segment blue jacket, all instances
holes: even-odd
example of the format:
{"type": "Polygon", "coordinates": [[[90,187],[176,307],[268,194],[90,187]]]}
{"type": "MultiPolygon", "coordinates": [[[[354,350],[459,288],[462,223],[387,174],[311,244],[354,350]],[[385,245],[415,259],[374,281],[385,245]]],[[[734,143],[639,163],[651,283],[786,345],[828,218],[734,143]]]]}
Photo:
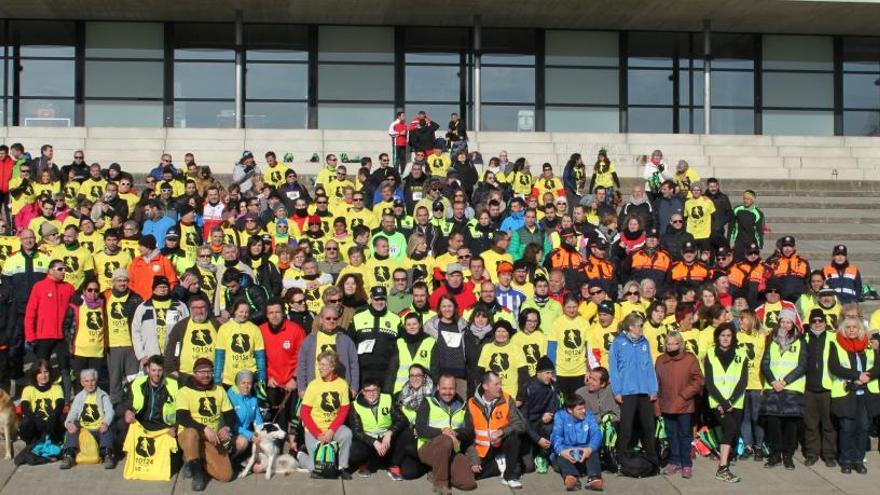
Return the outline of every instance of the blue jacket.
{"type": "Polygon", "coordinates": [[[144,223],[141,233],[142,237],[149,234],[154,236],[157,242],[157,249],[163,249],[164,247],[165,235],[169,229],[177,224],[177,220],[164,215],[158,220],[147,219],[144,223]]]}
{"type": "Polygon", "coordinates": [[[519,212],[511,212],[503,221],[501,225],[501,230],[507,233],[513,232],[524,226],[524,210],[519,212]]]}
{"type": "Polygon", "coordinates": [[[254,430],[254,426],[259,426],[263,424],[263,420],[259,410],[257,398],[254,395],[246,396],[241,395],[237,388],[233,386],[228,391],[228,397],[235,411],[237,420],[235,427],[232,432],[235,435],[239,435],[243,436],[249,440],[253,440],[254,430]]]}
{"type": "Polygon", "coordinates": [[[609,371],[613,395],[656,394],[658,387],[653,360],[650,353],[650,345],[643,335],[635,344],[627,337],[625,333],[621,333],[612,343],[609,355],[609,371]]]}
{"type": "Polygon", "coordinates": [[[592,412],[587,411],[584,420],[577,420],[565,409],[561,409],[554,415],[553,428],[550,440],[552,444],[552,450],[551,459],[556,457],[565,449],[590,447],[593,452],[598,452],[603,438],[598,424],[592,412]]]}

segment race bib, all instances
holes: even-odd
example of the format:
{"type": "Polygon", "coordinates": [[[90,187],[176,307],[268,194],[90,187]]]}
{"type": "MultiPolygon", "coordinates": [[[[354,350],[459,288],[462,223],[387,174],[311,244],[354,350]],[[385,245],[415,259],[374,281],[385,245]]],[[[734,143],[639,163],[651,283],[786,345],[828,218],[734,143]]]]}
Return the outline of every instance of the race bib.
{"type": "Polygon", "coordinates": [[[357,352],[359,355],[372,352],[375,345],[375,339],[368,339],[358,344],[357,352]]]}
{"type": "Polygon", "coordinates": [[[445,342],[448,348],[457,348],[461,345],[462,333],[455,333],[451,332],[441,331],[441,335],[445,342]]]}
{"type": "Polygon", "coordinates": [[[414,201],[419,201],[423,199],[423,193],[420,191],[416,192],[415,190],[412,194],[412,197],[414,201]]]}

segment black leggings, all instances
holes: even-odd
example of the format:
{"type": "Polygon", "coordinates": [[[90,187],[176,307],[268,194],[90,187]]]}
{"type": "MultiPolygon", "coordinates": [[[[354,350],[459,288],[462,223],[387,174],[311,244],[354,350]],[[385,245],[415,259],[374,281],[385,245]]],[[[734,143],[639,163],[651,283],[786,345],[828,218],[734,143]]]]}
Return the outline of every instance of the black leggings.
{"type": "Polygon", "coordinates": [[[641,444],[645,455],[656,463],[658,459],[655,446],[655,431],[656,427],[653,403],[647,394],[636,394],[632,395],[624,395],[620,410],[620,424],[617,446],[618,454],[629,450],[633,437],[634,428],[638,428],[641,444]]]}
{"type": "Polygon", "coordinates": [[[716,409],[714,412],[715,419],[722,429],[722,434],[718,441],[719,444],[724,445],[736,446],[739,438],[743,415],[743,409],[732,409],[721,416],[716,409]]]}
{"type": "Polygon", "coordinates": [[[770,449],[771,458],[777,459],[781,456],[785,458],[791,458],[795,452],[798,440],[798,432],[802,421],[802,417],[778,416],[764,415],[767,425],[766,432],[766,436],[770,449]]]}

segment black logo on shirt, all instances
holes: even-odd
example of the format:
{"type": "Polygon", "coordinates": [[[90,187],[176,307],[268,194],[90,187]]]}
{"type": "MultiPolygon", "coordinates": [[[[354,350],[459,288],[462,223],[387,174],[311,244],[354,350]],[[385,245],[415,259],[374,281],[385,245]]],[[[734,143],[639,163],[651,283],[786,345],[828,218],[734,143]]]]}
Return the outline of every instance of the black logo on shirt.
{"type": "Polygon", "coordinates": [[[100,418],[100,416],[97,404],[85,404],[82,412],[80,418],[83,423],[92,423],[97,422],[100,418]]]}
{"type": "Polygon", "coordinates": [[[575,330],[568,329],[564,331],[564,336],[563,343],[567,348],[572,349],[576,349],[582,346],[583,342],[579,331],[575,330]]]}
{"type": "Polygon", "coordinates": [[[382,283],[387,282],[390,278],[390,272],[389,267],[385,266],[378,266],[374,269],[376,281],[382,283]]]}
{"type": "Polygon", "coordinates": [[[79,269],[79,260],[75,257],[68,256],[64,256],[63,259],[64,264],[66,265],[71,272],[77,272],[79,269]]]}
{"type": "Polygon", "coordinates": [[[249,336],[245,334],[235,334],[232,339],[230,347],[234,352],[239,354],[243,354],[251,350],[250,340],[249,336]]]}
{"type": "Polygon", "coordinates": [[[340,408],[341,404],[339,393],[334,391],[327,392],[323,392],[320,406],[323,411],[329,413],[334,413],[340,408]]]}
{"type": "Polygon", "coordinates": [[[110,304],[110,314],[113,319],[124,319],[125,317],[123,313],[124,302],[115,301],[110,304]]]}
{"type": "Polygon", "coordinates": [[[201,416],[206,417],[214,417],[217,413],[217,408],[216,399],[213,397],[200,397],[199,400],[199,406],[198,411],[201,416]]]}
{"type": "Polygon", "coordinates": [[[193,345],[198,346],[208,346],[213,343],[213,339],[210,333],[207,329],[194,329],[191,333],[190,341],[193,345]]]}
{"type": "Polygon", "coordinates": [[[155,445],[155,439],[150,437],[140,436],[142,437],[138,437],[137,446],[136,444],[135,450],[138,455],[142,457],[151,457],[155,454],[156,450],[155,445]]]}
{"type": "Polygon", "coordinates": [[[336,345],[334,344],[322,344],[321,346],[320,353],[327,352],[327,351],[336,352],[336,345]]]}
{"type": "Polygon", "coordinates": [[[705,214],[704,211],[703,207],[699,205],[692,207],[691,210],[690,216],[694,218],[695,219],[699,219],[703,218],[705,214]]]}
{"type": "Polygon", "coordinates": [[[113,272],[121,266],[119,262],[115,261],[110,261],[105,264],[103,273],[106,279],[112,279],[113,272]]]}
{"type": "Polygon", "coordinates": [[[529,364],[537,364],[539,357],[539,346],[536,344],[527,344],[523,346],[523,349],[526,359],[529,364]]]}
{"type": "Polygon", "coordinates": [[[92,311],[88,313],[86,321],[86,326],[91,330],[95,331],[100,330],[103,326],[103,317],[101,312],[96,311],[92,311]]]}
{"type": "Polygon", "coordinates": [[[505,353],[493,353],[490,360],[490,367],[492,371],[497,373],[502,372],[508,370],[510,366],[509,355],[505,353]]]}
{"type": "Polygon", "coordinates": [[[51,399],[47,398],[37,398],[34,403],[34,414],[38,415],[44,420],[48,420],[50,417],[51,399]]]}

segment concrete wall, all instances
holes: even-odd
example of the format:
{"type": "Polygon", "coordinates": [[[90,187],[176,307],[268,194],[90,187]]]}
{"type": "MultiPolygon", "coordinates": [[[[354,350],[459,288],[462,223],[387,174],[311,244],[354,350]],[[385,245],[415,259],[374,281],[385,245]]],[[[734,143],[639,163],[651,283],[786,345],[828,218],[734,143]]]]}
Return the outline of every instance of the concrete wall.
{"type": "MultiPolygon", "coordinates": [[[[679,159],[685,159],[704,177],[714,176],[727,179],[779,179],[830,180],[836,168],[840,180],[880,180],[880,138],[860,137],[839,137],[628,134],[549,133],[483,133],[471,133],[471,148],[480,150],[486,160],[503,149],[508,151],[510,159],[524,155],[538,172],[543,161],[553,163],[560,172],[571,153],[580,152],[590,164],[598,148],[607,148],[622,177],[636,177],[642,173],[635,159],[658,148],[663,150],[667,162],[674,165],[679,159]]],[[[253,151],[259,160],[267,150],[274,150],[280,159],[288,151],[295,155],[293,166],[300,174],[313,174],[322,164],[307,162],[314,152],[322,158],[327,153],[346,153],[350,156],[372,156],[391,151],[390,138],[382,131],[217,129],[145,128],[58,128],[0,127],[0,142],[8,144],[20,142],[35,155],[43,143],[54,144],[57,164],[70,163],[74,149],[84,149],[88,162],[99,162],[106,166],[115,161],[131,172],[144,172],[156,165],[163,150],[172,153],[176,163],[181,163],[185,152],[194,152],[198,163],[211,166],[216,173],[228,173],[244,149],[253,151]]],[[[349,164],[351,174],[357,164],[349,164]]]]}

